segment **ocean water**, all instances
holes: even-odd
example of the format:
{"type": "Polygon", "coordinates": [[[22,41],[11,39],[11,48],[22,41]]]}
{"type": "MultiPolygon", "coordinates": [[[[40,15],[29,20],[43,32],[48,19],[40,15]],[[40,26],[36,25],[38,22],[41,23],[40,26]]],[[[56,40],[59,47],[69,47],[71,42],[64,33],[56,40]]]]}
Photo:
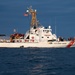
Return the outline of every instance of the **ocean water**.
{"type": "Polygon", "coordinates": [[[75,48],[62,48],[54,49],[56,48],[50,49],[48,48],[44,49],[46,48],[42,49],[44,48],[0,48],[0,75],[75,75],[75,48]]]}

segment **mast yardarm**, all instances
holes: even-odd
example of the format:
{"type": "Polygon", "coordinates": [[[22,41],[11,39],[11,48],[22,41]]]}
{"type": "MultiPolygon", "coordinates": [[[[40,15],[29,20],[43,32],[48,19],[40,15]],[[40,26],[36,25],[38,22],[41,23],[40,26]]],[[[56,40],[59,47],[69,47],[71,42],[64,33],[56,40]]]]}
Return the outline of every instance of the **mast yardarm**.
{"type": "Polygon", "coordinates": [[[27,11],[28,14],[32,16],[31,21],[31,27],[37,27],[38,24],[36,16],[36,10],[33,10],[32,7],[29,7],[27,11]]]}

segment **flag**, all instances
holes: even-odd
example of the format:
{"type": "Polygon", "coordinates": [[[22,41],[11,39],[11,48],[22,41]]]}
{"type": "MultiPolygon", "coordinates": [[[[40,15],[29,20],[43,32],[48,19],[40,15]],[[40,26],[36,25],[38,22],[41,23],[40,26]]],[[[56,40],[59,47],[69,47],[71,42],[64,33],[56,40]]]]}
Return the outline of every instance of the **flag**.
{"type": "Polygon", "coordinates": [[[24,16],[28,16],[28,13],[24,13],[24,16]]]}

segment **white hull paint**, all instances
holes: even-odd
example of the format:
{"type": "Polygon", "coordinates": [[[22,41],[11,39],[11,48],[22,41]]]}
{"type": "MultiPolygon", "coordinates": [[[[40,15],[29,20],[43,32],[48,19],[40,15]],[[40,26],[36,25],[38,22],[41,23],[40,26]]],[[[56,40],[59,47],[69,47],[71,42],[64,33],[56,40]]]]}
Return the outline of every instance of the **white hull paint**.
{"type": "MultiPolygon", "coordinates": [[[[20,47],[26,48],[31,47],[44,48],[66,48],[70,42],[71,41],[65,41],[67,42],[63,41],[65,42],[52,42],[54,43],[43,42],[37,43],[39,42],[33,43],[10,43],[12,42],[8,43],[0,43],[0,47],[7,48],[22,48],[20,47]]],[[[71,47],[75,47],[75,43],[74,45],[70,46],[71,47]]]]}

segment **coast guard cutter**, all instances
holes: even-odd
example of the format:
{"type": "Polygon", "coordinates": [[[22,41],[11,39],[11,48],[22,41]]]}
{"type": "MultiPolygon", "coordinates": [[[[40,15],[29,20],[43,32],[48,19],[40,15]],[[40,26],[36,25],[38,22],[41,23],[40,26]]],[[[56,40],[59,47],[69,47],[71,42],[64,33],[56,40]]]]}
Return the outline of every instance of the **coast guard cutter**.
{"type": "MultiPolygon", "coordinates": [[[[24,34],[16,33],[15,33],[11,35],[10,34],[10,39],[9,40],[1,39],[0,40],[0,47],[14,48],[18,48],[22,47],[26,48],[30,47],[45,48],[65,48],[68,47],[66,48],[75,47],[75,40],[73,37],[72,39],[70,38],[67,40],[66,40],[61,37],[57,38],[56,34],[52,34],[52,31],[51,26],[48,26],[46,29],[44,26],[40,25],[40,24],[36,17],[36,10],[32,9],[32,7],[29,7],[27,11],[26,10],[27,14],[31,15],[31,21],[29,30],[24,34]]],[[[25,15],[26,17],[26,14],[25,15]]]]}

